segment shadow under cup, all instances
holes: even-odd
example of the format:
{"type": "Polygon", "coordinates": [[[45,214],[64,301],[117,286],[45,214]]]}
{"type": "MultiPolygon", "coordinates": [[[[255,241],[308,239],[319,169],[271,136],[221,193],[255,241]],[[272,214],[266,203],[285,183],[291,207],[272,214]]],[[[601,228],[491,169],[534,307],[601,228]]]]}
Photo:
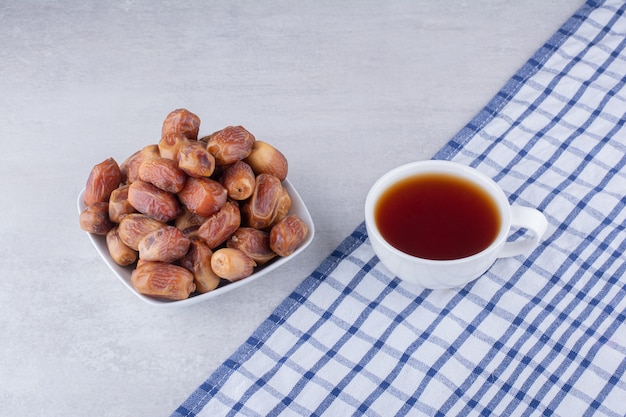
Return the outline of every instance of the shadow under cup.
{"type": "Polygon", "coordinates": [[[381,177],[370,189],[365,204],[365,221],[370,242],[377,256],[387,269],[401,279],[432,289],[459,287],[479,277],[499,258],[524,254],[537,246],[547,227],[547,222],[543,214],[532,208],[515,206],[511,207],[505,194],[492,179],[471,167],[448,161],[429,160],[410,163],[396,168],[381,177]],[[531,238],[513,242],[506,242],[512,227],[527,229],[531,238]]]}

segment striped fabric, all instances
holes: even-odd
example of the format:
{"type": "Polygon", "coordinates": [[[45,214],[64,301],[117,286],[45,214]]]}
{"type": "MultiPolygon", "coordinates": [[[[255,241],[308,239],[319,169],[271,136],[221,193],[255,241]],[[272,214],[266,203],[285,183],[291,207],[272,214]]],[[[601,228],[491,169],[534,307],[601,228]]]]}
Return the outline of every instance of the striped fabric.
{"type": "Polygon", "coordinates": [[[461,289],[422,291],[391,276],[374,255],[362,223],[279,307],[227,361],[174,412],[173,416],[336,416],[457,415],[540,416],[626,416],[626,168],[626,90],[626,5],[623,1],[588,2],[531,58],[480,113],[436,155],[436,159],[448,159],[471,165],[497,180],[514,204],[538,207],[550,220],[546,240],[529,256],[498,260],[484,276],[461,289]]]}

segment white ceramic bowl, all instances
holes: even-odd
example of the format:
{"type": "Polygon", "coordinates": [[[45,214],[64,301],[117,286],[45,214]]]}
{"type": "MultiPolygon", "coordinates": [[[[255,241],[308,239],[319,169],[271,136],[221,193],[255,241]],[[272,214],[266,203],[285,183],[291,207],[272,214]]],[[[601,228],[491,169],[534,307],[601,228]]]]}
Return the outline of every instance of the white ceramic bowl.
{"type": "MultiPolygon", "coordinates": [[[[146,303],[160,307],[180,307],[206,301],[250,283],[270,273],[291,260],[305,249],[312,242],[315,233],[314,224],[305,203],[290,182],[286,179],[282,183],[290,195],[292,203],[289,213],[296,215],[305,222],[309,230],[307,238],[294,253],[286,257],[279,257],[260,267],[250,276],[244,279],[225,285],[207,293],[194,295],[187,299],[176,301],[171,301],[148,296],[138,293],[131,283],[131,274],[134,266],[123,267],[115,263],[108,252],[105,237],[87,233],[96,250],[115,275],[129,290],[146,303]]],[[[84,189],[78,194],[77,204],[79,213],[85,209],[84,198],[84,189]]]]}

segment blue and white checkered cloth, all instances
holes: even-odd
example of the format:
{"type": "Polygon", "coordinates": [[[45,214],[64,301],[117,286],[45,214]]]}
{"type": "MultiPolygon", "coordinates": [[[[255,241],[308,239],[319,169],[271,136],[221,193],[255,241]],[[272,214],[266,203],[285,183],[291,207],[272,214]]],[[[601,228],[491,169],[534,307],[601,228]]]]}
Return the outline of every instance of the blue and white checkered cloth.
{"type": "Polygon", "coordinates": [[[571,416],[599,415],[624,417],[626,413],[626,164],[626,4],[622,1],[588,2],[543,46],[480,113],[436,157],[472,165],[497,180],[513,204],[537,207],[549,218],[548,238],[528,257],[501,259],[480,279],[458,290],[420,291],[391,276],[374,255],[362,224],[283,303],[224,364],[175,411],[174,416],[326,416],[465,415],[531,416],[546,415],[571,416]]]}

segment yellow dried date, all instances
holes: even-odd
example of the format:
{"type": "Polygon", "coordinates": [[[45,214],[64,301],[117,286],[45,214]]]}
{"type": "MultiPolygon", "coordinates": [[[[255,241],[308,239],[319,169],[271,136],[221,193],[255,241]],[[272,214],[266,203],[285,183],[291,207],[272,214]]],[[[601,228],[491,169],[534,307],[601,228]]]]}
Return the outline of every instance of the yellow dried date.
{"type": "Polygon", "coordinates": [[[211,258],[211,268],[220,277],[232,282],[248,277],[254,272],[255,262],[240,250],[232,248],[223,248],[214,252],[211,258]]]}
{"type": "Polygon", "coordinates": [[[262,141],[255,141],[251,153],[245,160],[251,167],[256,175],[263,173],[274,175],[282,181],[287,177],[288,169],[288,162],[286,158],[278,149],[266,142],[262,141]]]}

